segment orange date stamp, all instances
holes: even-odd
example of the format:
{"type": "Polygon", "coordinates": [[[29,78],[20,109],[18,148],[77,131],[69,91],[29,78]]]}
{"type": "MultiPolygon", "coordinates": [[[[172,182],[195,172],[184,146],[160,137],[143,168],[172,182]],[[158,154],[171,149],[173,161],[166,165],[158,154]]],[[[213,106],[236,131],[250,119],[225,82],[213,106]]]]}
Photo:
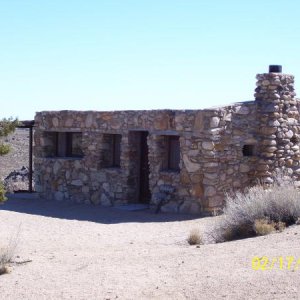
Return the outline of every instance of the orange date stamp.
{"type": "Polygon", "coordinates": [[[295,256],[282,256],[270,258],[266,256],[260,257],[256,256],[252,258],[252,269],[255,270],[261,270],[263,271],[276,269],[281,270],[297,271],[300,267],[300,258],[295,258],[295,256]]]}

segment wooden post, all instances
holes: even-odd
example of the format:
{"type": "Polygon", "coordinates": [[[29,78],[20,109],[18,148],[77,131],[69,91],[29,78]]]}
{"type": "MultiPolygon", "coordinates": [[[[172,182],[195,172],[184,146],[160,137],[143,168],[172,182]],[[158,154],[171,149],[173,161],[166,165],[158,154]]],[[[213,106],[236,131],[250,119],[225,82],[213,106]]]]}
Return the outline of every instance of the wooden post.
{"type": "Polygon", "coordinates": [[[33,128],[34,127],[30,126],[29,139],[29,192],[32,193],[33,191],[33,157],[33,128]]]}

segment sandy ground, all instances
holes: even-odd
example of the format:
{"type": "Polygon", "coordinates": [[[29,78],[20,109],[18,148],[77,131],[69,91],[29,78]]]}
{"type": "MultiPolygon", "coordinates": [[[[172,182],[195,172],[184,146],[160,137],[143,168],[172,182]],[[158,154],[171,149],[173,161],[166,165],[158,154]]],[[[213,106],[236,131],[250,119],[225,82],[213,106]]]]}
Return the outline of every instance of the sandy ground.
{"type": "MultiPolygon", "coordinates": [[[[293,256],[296,260],[300,259],[300,226],[293,227],[280,234],[273,234],[269,236],[220,244],[206,244],[199,247],[187,245],[186,238],[193,228],[205,229],[211,227],[216,218],[206,218],[198,219],[192,216],[169,214],[154,214],[148,211],[140,212],[121,211],[114,208],[104,208],[85,205],[45,201],[34,199],[12,199],[0,207],[0,247],[7,245],[11,237],[19,231],[19,240],[14,259],[15,262],[31,261],[23,264],[14,263],[10,274],[0,276],[0,299],[300,299],[300,270],[294,270],[295,262],[288,271],[286,260],[281,271],[278,263],[274,264],[273,270],[252,270],[251,260],[255,256],[266,256],[270,259],[280,257],[293,256]]],[[[0,158],[0,178],[6,177],[11,171],[28,165],[28,130],[19,129],[6,139],[12,146],[12,152],[8,155],[0,158]]]]}
{"type": "Polygon", "coordinates": [[[13,264],[11,273],[0,276],[0,299],[7,299],[300,299],[300,270],[287,270],[286,262],[282,270],[275,263],[274,270],[252,270],[251,261],[254,256],[266,256],[270,259],[281,256],[293,256],[300,259],[300,226],[291,227],[284,232],[261,237],[220,244],[209,244],[198,247],[188,245],[185,239],[192,228],[210,227],[215,218],[194,219],[190,216],[170,214],[154,214],[148,211],[138,212],[121,211],[114,208],[104,208],[87,205],[53,202],[30,199],[13,199],[0,206],[0,243],[5,244],[20,226],[19,242],[15,258],[17,262],[33,260],[25,264],[13,264]]]}

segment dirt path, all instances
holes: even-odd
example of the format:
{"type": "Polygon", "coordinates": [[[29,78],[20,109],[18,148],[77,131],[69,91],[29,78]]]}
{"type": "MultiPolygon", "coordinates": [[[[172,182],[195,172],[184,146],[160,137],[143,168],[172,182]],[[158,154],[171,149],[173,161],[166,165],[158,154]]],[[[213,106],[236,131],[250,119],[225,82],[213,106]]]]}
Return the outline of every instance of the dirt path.
{"type": "Polygon", "coordinates": [[[300,226],[293,227],[280,234],[273,234],[269,236],[220,244],[210,244],[197,247],[188,245],[185,240],[191,228],[203,228],[212,224],[214,218],[193,219],[189,216],[166,214],[155,215],[149,212],[128,212],[110,208],[92,207],[94,206],[36,200],[11,200],[0,207],[0,243],[7,242],[12,233],[21,225],[20,240],[16,260],[33,260],[28,264],[14,266],[11,274],[0,276],[0,299],[7,299],[300,299],[299,283],[300,269],[295,271],[287,270],[286,265],[281,271],[279,265],[268,271],[254,271],[251,266],[251,261],[254,256],[266,256],[270,258],[282,256],[293,256],[300,259],[300,226]]]}

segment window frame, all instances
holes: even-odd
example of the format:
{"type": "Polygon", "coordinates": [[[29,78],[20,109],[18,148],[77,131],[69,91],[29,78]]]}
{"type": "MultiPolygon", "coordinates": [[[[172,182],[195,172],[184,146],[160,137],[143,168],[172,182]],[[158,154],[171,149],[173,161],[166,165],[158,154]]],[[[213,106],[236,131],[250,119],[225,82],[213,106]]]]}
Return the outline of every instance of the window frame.
{"type": "Polygon", "coordinates": [[[121,146],[122,134],[114,133],[104,133],[105,138],[109,144],[109,148],[104,151],[103,153],[104,157],[107,157],[107,154],[105,152],[111,153],[111,155],[108,155],[109,159],[104,159],[102,167],[105,168],[120,168],[121,166],[121,146]]]}
{"type": "Polygon", "coordinates": [[[242,153],[243,157],[251,157],[256,156],[256,145],[252,144],[244,144],[242,148],[242,153]]]}
{"type": "Polygon", "coordinates": [[[180,136],[176,135],[164,135],[165,145],[165,152],[163,164],[163,171],[172,172],[176,172],[176,173],[180,172],[180,136]]]}
{"type": "Polygon", "coordinates": [[[121,143],[122,135],[120,134],[112,134],[112,160],[111,167],[116,168],[120,168],[121,164],[121,143]]]}
{"type": "Polygon", "coordinates": [[[60,158],[82,158],[83,154],[82,147],[81,148],[81,154],[74,154],[73,143],[73,135],[76,134],[81,134],[81,144],[82,142],[82,132],[55,132],[55,136],[54,138],[55,142],[54,145],[54,149],[55,157],[60,158]]]}

